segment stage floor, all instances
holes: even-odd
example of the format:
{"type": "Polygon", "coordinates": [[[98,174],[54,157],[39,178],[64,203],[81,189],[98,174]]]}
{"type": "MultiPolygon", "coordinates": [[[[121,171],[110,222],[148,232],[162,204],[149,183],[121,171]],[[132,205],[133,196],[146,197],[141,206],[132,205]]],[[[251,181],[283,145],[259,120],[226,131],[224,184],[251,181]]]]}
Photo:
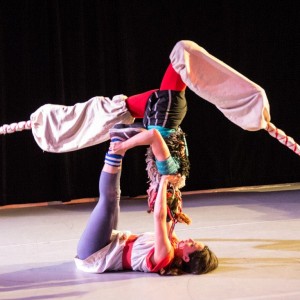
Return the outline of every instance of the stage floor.
{"type": "MultiPolygon", "coordinates": [[[[73,260],[78,240],[95,202],[90,199],[75,201],[67,204],[53,203],[34,205],[0,207],[0,299],[107,299],[141,299],[145,300],[152,299],[193,300],[206,299],[210,300],[235,299],[300,299],[300,185],[277,185],[270,187],[242,188],[184,193],[184,211],[194,220],[190,226],[179,224],[175,228],[180,239],[191,237],[206,242],[219,258],[219,268],[213,272],[205,275],[186,275],[175,277],[162,277],[156,274],[133,272],[120,272],[100,274],[86,274],[76,270],[73,260]]],[[[121,215],[119,228],[128,229],[133,232],[152,231],[152,215],[147,213],[147,205],[145,196],[135,198],[122,198],[121,203],[121,215]]]]}

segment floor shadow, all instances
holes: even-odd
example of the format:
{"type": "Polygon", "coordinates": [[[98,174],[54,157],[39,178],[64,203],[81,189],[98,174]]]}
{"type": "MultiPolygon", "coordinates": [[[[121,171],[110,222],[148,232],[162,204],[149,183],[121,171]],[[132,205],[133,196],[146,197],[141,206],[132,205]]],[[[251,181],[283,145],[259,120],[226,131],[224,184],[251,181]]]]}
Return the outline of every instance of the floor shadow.
{"type": "Polygon", "coordinates": [[[82,285],[94,282],[108,282],[134,279],[142,277],[157,276],[160,275],[147,273],[128,271],[130,272],[109,272],[101,274],[95,274],[85,273],[76,269],[74,262],[66,262],[64,263],[51,265],[47,264],[43,266],[34,267],[33,265],[26,266],[22,265],[23,269],[0,274],[0,292],[4,292],[29,289],[50,288],[77,285],[82,285]]]}

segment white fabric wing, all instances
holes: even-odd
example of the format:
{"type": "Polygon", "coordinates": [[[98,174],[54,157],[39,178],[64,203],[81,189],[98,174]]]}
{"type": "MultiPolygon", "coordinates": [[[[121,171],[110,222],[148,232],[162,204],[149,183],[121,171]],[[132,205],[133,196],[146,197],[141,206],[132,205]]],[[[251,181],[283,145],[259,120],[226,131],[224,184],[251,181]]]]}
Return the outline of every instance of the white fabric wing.
{"type": "Polygon", "coordinates": [[[259,86],[218,59],[211,55],[203,48],[192,41],[179,41],[173,49],[170,55],[170,59],[173,67],[177,73],[179,73],[184,83],[194,92],[199,96],[215,105],[228,119],[237,125],[246,130],[254,131],[266,128],[268,122],[270,122],[269,103],[266,95],[264,89],[259,86]]]}
{"type": "Polygon", "coordinates": [[[83,103],[78,103],[73,106],[68,106],[48,104],[42,106],[31,115],[32,131],[35,140],[41,149],[45,151],[59,153],[73,151],[101,143],[109,139],[109,129],[118,123],[132,124],[134,120],[127,108],[125,100],[128,98],[123,95],[117,95],[111,99],[107,97],[94,97],[83,103]]]}

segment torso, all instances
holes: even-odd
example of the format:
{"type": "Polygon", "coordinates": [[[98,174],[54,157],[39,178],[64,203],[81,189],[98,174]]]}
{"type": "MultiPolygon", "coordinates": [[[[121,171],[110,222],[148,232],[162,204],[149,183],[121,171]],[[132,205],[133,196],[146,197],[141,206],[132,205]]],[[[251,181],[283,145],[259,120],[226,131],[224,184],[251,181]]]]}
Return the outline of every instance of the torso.
{"type": "Polygon", "coordinates": [[[145,115],[143,121],[145,127],[152,125],[165,127],[171,129],[177,129],[180,125],[186,114],[187,110],[187,104],[184,91],[181,92],[169,90],[160,90],[153,93],[149,99],[146,108],[145,115]]]}
{"type": "MultiPolygon", "coordinates": [[[[110,244],[96,252],[84,260],[80,260],[76,256],[75,261],[77,268],[85,272],[96,273],[102,273],[106,271],[113,271],[124,270],[123,258],[127,254],[123,252],[127,242],[131,240],[132,234],[129,232],[113,231],[110,244]]],[[[138,235],[131,248],[131,257],[130,267],[125,267],[135,271],[150,272],[158,272],[161,264],[164,266],[170,262],[171,256],[167,257],[165,261],[156,266],[151,260],[154,250],[154,233],[145,233],[138,235]]]]}

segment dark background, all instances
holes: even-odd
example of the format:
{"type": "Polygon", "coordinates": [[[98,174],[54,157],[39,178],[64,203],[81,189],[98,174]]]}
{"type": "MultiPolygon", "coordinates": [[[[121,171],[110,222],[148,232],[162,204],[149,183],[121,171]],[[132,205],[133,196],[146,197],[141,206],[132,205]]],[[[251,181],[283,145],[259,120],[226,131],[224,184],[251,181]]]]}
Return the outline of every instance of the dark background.
{"type": "MultiPolygon", "coordinates": [[[[106,1],[48,0],[26,1],[2,0],[0,4],[1,14],[0,43],[0,125],[30,119],[30,114],[42,105],[48,103],[70,105],[86,101],[94,96],[113,96],[119,94],[131,95],[159,87],[160,81],[169,62],[168,56],[176,42],[183,39],[193,40],[208,51],[264,88],[270,102],[272,122],[296,140],[300,142],[299,47],[299,12],[297,1],[280,0],[276,1],[203,1],[148,1],[134,0],[106,1]]],[[[214,106],[187,90],[186,94],[189,107],[188,114],[181,127],[187,134],[191,164],[191,173],[184,191],[219,188],[296,182],[300,181],[300,157],[271,137],[265,130],[254,132],[244,131],[226,119],[214,106]]],[[[67,200],[98,196],[98,180],[108,142],[74,152],[59,154],[43,152],[34,141],[31,131],[25,131],[0,137],[0,205],[61,200],[67,200]]],[[[145,147],[129,150],[124,161],[122,180],[122,194],[130,196],[144,195],[148,186],[144,160],[145,147]]]]}

